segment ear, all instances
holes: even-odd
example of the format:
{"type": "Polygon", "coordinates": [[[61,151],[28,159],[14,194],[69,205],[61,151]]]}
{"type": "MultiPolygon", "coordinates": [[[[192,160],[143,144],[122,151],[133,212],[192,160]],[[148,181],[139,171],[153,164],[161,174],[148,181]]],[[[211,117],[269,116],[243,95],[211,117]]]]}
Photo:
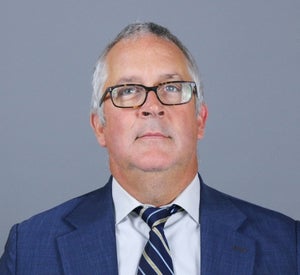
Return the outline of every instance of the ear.
{"type": "Polygon", "coordinates": [[[98,142],[101,146],[106,147],[105,131],[105,127],[102,122],[101,122],[99,117],[98,114],[92,113],[90,117],[90,124],[93,129],[98,142]]]}
{"type": "Polygon", "coordinates": [[[198,139],[202,139],[204,137],[205,129],[206,122],[208,114],[208,109],[204,102],[203,104],[202,102],[200,109],[197,117],[198,127],[198,139]]]}

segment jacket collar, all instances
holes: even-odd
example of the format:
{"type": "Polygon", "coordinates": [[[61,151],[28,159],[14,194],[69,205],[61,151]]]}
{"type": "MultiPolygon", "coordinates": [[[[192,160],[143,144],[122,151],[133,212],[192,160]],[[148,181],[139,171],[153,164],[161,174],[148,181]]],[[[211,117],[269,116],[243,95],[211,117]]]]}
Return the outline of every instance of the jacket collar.
{"type": "Polygon", "coordinates": [[[109,182],[102,188],[84,196],[79,204],[65,219],[74,229],[74,230],[58,238],[57,241],[63,267],[65,274],[94,274],[98,270],[103,274],[118,274],[117,265],[117,258],[115,234],[115,224],[114,209],[111,188],[111,177],[109,182]]]}
{"type": "Polygon", "coordinates": [[[251,239],[241,233],[241,229],[247,222],[247,218],[243,212],[235,206],[231,197],[226,195],[211,188],[204,184],[200,176],[201,186],[200,218],[201,230],[201,274],[243,274],[245,275],[253,273],[255,254],[255,242],[251,239]]]}

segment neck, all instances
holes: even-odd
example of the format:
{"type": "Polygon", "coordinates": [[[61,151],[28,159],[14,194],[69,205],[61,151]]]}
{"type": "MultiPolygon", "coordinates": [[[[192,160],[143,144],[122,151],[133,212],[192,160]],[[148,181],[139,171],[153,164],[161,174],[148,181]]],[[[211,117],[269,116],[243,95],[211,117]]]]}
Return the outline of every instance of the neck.
{"type": "Polygon", "coordinates": [[[131,195],[140,202],[144,204],[148,204],[153,205],[157,207],[171,203],[191,182],[197,173],[197,164],[193,167],[189,167],[189,169],[172,171],[153,171],[149,172],[139,171],[132,171],[125,173],[119,173],[115,171],[112,171],[113,175],[122,187],[131,195]]]}

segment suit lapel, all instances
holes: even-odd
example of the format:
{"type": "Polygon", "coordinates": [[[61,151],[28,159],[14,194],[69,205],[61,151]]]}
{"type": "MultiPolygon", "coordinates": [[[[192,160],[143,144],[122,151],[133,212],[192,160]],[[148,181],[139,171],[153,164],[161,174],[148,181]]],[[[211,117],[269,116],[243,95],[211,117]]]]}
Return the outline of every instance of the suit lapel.
{"type": "Polygon", "coordinates": [[[201,202],[200,213],[201,235],[201,274],[209,275],[210,274],[238,274],[249,275],[253,273],[255,254],[255,241],[238,232],[241,226],[245,224],[247,218],[231,201],[227,196],[203,184],[202,180],[200,179],[202,183],[201,186],[201,202]]]}
{"type": "Polygon", "coordinates": [[[66,274],[70,274],[74,275],[79,274],[118,274],[115,233],[115,227],[114,210],[111,191],[111,180],[106,186],[88,195],[82,201],[66,218],[66,221],[74,227],[74,230],[69,233],[59,237],[57,240],[64,272],[66,274]]]}

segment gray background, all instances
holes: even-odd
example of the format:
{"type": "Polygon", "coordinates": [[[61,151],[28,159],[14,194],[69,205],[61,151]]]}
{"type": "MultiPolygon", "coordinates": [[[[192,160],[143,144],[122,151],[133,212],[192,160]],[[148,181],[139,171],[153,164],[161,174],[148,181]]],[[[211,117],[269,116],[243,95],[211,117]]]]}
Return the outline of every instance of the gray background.
{"type": "Polygon", "coordinates": [[[300,96],[299,86],[300,58],[300,0],[246,1],[222,0],[168,1],[158,0],[144,1],[140,0],[118,1],[42,1],[38,0],[14,1],[2,0],[0,7],[1,48],[0,85],[0,183],[0,254],[3,248],[9,229],[13,224],[73,197],[97,188],[105,183],[109,175],[105,150],[99,147],[89,126],[89,107],[91,91],[90,81],[94,64],[101,50],[119,31],[123,26],[134,21],[153,21],[163,24],[180,37],[197,59],[205,85],[205,96],[210,111],[205,139],[199,143],[200,169],[207,184],[225,192],[284,213],[300,220],[299,180],[300,176],[300,128],[299,124],[300,96]]]}

